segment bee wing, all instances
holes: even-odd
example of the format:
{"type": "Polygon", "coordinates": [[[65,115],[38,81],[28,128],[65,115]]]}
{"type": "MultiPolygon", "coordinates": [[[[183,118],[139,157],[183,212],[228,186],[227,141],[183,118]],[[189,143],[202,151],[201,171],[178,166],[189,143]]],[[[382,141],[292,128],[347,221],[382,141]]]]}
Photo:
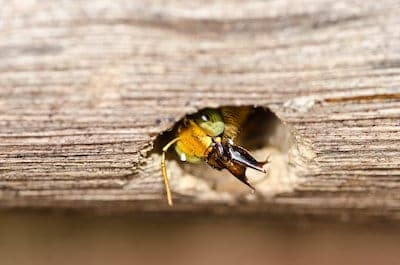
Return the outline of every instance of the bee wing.
{"type": "Polygon", "coordinates": [[[253,169],[261,172],[266,173],[265,169],[263,167],[267,162],[268,164],[268,159],[264,161],[259,162],[253,157],[250,154],[247,150],[239,146],[233,145],[231,145],[229,149],[229,153],[231,158],[234,162],[239,164],[245,167],[249,167],[253,169]]]}
{"type": "Polygon", "coordinates": [[[251,109],[248,107],[222,107],[221,110],[225,126],[223,137],[225,139],[230,139],[234,140],[236,138],[240,131],[240,129],[249,114],[251,109]]]}

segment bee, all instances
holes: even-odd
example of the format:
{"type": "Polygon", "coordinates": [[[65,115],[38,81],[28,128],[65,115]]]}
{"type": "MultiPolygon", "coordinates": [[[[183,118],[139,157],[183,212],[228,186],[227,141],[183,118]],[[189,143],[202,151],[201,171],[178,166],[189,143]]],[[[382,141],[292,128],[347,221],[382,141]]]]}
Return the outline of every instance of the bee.
{"type": "Polygon", "coordinates": [[[248,116],[251,109],[246,107],[223,107],[219,109],[205,109],[196,114],[185,117],[181,123],[177,126],[176,132],[176,137],[167,143],[162,149],[161,164],[162,174],[165,186],[168,205],[173,206],[172,196],[166,167],[165,158],[167,151],[173,146],[181,161],[192,163],[197,163],[204,161],[212,167],[218,170],[226,169],[234,176],[254,191],[255,189],[249,182],[245,173],[247,167],[251,168],[266,174],[266,170],[262,167],[268,162],[268,159],[260,162],[253,158],[247,150],[242,147],[235,144],[235,140],[239,133],[241,127],[248,116]]]}

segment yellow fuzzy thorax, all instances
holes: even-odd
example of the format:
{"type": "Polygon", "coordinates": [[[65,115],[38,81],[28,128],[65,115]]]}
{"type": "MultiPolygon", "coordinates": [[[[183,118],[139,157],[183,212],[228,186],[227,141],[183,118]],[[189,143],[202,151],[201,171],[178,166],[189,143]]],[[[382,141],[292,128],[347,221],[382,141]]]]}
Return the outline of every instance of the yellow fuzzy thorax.
{"type": "Polygon", "coordinates": [[[193,156],[195,157],[202,158],[206,157],[209,151],[209,147],[211,146],[212,142],[211,137],[206,134],[203,129],[198,126],[195,122],[189,120],[188,126],[182,127],[179,130],[179,139],[176,144],[179,149],[189,156],[193,156]]]}

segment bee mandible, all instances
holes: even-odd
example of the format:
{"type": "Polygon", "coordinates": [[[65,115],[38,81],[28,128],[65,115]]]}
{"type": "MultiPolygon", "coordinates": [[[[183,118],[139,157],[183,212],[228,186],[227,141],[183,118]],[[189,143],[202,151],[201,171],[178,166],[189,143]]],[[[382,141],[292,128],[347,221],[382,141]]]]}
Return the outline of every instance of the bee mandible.
{"type": "Polygon", "coordinates": [[[192,163],[198,163],[205,160],[210,166],[218,170],[226,169],[234,176],[249,187],[254,191],[255,189],[248,181],[245,172],[247,167],[251,168],[266,174],[266,170],[262,167],[268,162],[268,159],[260,162],[253,158],[247,150],[239,146],[234,143],[235,139],[239,133],[240,129],[250,112],[250,108],[244,107],[223,107],[219,109],[205,109],[196,114],[185,117],[182,122],[178,125],[176,132],[176,137],[165,145],[162,150],[161,163],[162,174],[165,186],[168,204],[172,206],[173,204],[171,191],[165,163],[165,156],[170,147],[174,145],[175,150],[181,161],[192,163]]]}

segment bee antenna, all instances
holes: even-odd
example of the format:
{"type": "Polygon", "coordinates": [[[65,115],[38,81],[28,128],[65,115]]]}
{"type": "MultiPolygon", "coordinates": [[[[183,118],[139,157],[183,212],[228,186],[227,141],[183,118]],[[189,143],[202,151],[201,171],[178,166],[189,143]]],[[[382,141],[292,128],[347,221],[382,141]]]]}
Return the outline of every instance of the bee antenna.
{"type": "Polygon", "coordinates": [[[166,144],[162,149],[161,165],[163,180],[164,178],[164,183],[166,191],[167,199],[169,207],[170,206],[174,205],[173,204],[172,196],[170,187],[169,180],[167,174],[165,159],[165,155],[169,148],[179,140],[179,138],[177,137],[166,144]]]}

